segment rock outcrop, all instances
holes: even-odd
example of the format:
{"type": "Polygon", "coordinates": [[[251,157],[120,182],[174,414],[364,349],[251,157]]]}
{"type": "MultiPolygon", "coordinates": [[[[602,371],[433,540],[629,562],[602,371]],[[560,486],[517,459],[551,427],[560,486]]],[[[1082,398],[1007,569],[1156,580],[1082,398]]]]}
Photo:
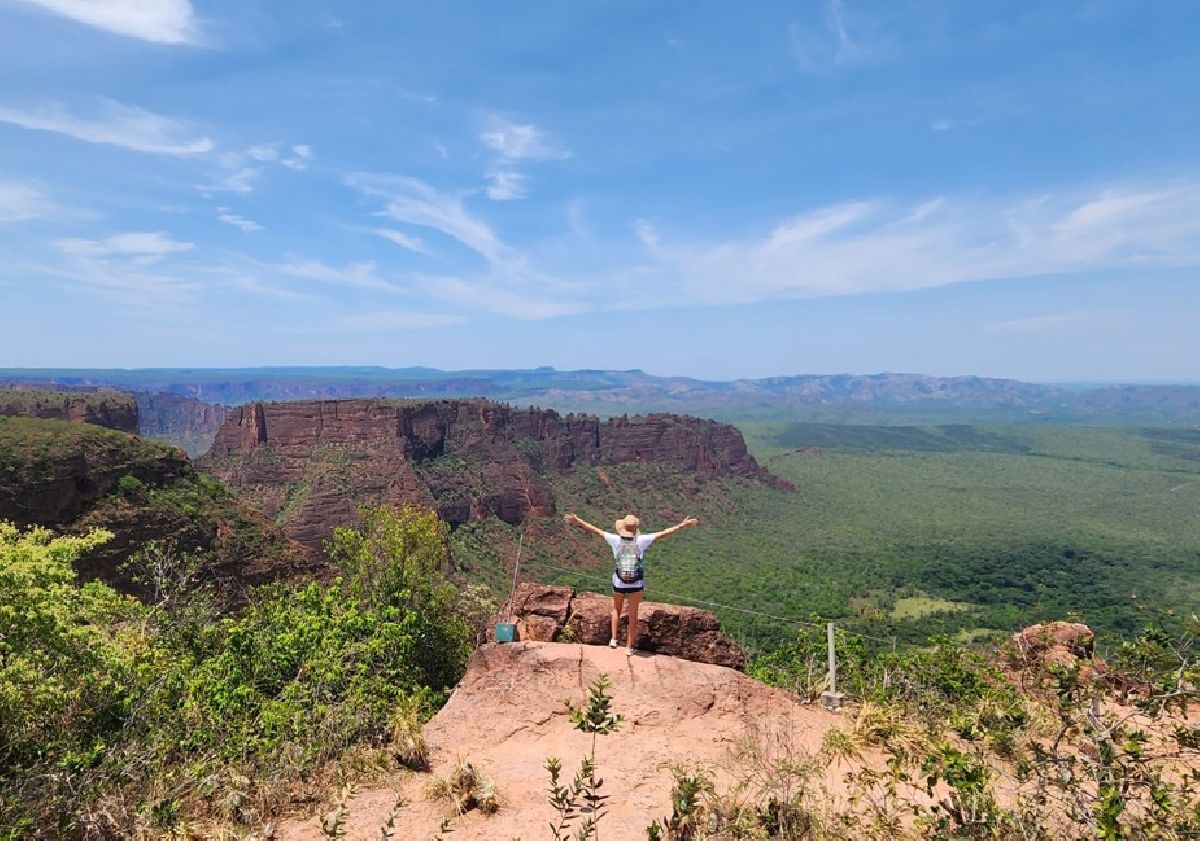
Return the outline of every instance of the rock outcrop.
{"type": "MultiPolygon", "coordinates": [[[[606,645],[610,637],[612,597],[591,593],[577,593],[572,588],[526,583],[520,585],[494,620],[515,623],[518,641],[571,641],[587,645],[606,645]]],[[[653,602],[642,602],[639,608],[638,647],[642,651],[669,655],[691,661],[718,665],[738,670],[744,669],[745,657],[734,641],[721,632],[719,619],[710,612],[694,608],[653,602]]],[[[618,639],[623,650],[628,617],[622,614],[618,639]]]]}
{"type": "Polygon", "coordinates": [[[137,404],[132,395],[108,389],[87,391],[18,390],[19,389],[0,390],[0,416],[27,417],[85,423],[129,433],[137,433],[139,420],[137,404]]]}
{"type": "MultiPolygon", "coordinates": [[[[425,727],[424,736],[430,748],[430,772],[401,778],[396,788],[361,788],[346,804],[348,839],[377,838],[394,805],[400,803],[394,822],[404,839],[433,838],[447,815],[453,816],[453,837],[483,841],[545,838],[554,810],[546,803],[547,757],[560,758],[566,783],[592,749],[593,737],[573,729],[563,701],[586,707],[588,685],[603,673],[611,680],[612,711],[623,716],[617,732],[595,738],[596,773],[607,781],[603,791],[610,794],[599,829],[604,839],[645,839],[647,825],[672,813],[673,767],[716,769],[716,782],[722,789],[776,763],[814,761],[826,731],[839,725],[839,716],[818,708],[802,706],[785,691],[769,687],[731,669],[642,652],[628,658],[620,649],[551,643],[518,643],[510,645],[489,644],[477,651],[449,701],[425,727]],[[429,780],[446,777],[461,762],[467,762],[494,784],[502,803],[497,814],[454,816],[451,805],[432,796],[429,780]]],[[[320,820],[282,821],[275,836],[283,841],[321,841],[320,820]]],[[[845,765],[831,763],[817,776],[835,787],[848,770],[845,765]]]]}
{"type": "Polygon", "coordinates": [[[335,526],[357,522],[357,508],[364,504],[423,504],[435,507],[442,519],[454,526],[494,516],[511,525],[555,513],[556,501],[547,476],[581,467],[634,463],[663,464],[705,479],[736,476],[751,478],[784,489],[792,486],[758,466],[737,429],[715,421],[672,415],[600,419],[531,408],[522,410],[484,400],[454,401],[325,400],[250,404],[234,408],[199,465],[228,483],[247,491],[268,517],[282,523],[288,534],[311,548],[320,548],[335,526]]]}
{"type": "Polygon", "coordinates": [[[1055,621],[1028,627],[1014,634],[1011,640],[1011,648],[1023,665],[1045,668],[1055,665],[1072,667],[1080,660],[1092,660],[1095,634],[1086,624],[1055,621]]]}

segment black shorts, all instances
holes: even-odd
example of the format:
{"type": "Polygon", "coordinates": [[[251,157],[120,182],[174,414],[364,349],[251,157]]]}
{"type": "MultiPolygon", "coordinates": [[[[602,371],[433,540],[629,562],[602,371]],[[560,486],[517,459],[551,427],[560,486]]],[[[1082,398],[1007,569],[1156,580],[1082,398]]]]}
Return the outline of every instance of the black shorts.
{"type": "Polygon", "coordinates": [[[618,594],[627,595],[633,593],[641,593],[644,589],[644,583],[640,583],[635,586],[623,587],[613,586],[613,593],[618,594]]]}

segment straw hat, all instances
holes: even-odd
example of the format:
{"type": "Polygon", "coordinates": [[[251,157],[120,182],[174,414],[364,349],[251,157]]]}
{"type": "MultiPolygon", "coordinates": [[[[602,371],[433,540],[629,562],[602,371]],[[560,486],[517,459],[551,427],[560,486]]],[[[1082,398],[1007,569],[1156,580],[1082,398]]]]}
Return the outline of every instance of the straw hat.
{"type": "Polygon", "coordinates": [[[617,534],[622,537],[634,537],[637,533],[640,523],[639,518],[632,514],[628,514],[623,518],[616,520],[614,525],[617,534]]]}

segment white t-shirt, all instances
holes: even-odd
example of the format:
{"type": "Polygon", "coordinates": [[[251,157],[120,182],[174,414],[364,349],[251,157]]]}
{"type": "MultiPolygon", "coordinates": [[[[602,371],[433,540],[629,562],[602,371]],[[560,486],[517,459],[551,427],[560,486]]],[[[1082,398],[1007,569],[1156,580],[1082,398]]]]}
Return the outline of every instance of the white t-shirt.
{"type": "MultiPolygon", "coordinates": [[[[637,555],[639,559],[643,558],[646,549],[659,537],[660,533],[636,534],[637,555]]],[[[604,532],[603,537],[612,549],[615,561],[619,556],[622,539],[619,535],[614,533],[604,532]]],[[[644,579],[632,584],[621,580],[614,569],[612,577],[613,586],[625,590],[642,589],[644,585],[644,579]]]]}

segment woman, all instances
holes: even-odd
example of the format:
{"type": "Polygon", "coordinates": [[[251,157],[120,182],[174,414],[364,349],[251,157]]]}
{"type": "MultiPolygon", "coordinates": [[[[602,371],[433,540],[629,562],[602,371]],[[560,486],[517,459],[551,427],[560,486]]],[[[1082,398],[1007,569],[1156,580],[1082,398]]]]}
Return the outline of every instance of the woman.
{"type": "Polygon", "coordinates": [[[626,654],[631,656],[636,646],[638,619],[638,610],[644,587],[644,573],[642,559],[647,548],[655,541],[697,524],[698,519],[690,517],[673,526],[656,533],[644,534],[639,533],[640,520],[635,515],[629,514],[614,523],[615,533],[606,532],[569,512],[564,518],[567,523],[575,525],[605,539],[612,549],[616,566],[612,577],[613,601],[609,647],[616,649],[618,629],[621,612],[627,598],[629,603],[626,654]]]}

